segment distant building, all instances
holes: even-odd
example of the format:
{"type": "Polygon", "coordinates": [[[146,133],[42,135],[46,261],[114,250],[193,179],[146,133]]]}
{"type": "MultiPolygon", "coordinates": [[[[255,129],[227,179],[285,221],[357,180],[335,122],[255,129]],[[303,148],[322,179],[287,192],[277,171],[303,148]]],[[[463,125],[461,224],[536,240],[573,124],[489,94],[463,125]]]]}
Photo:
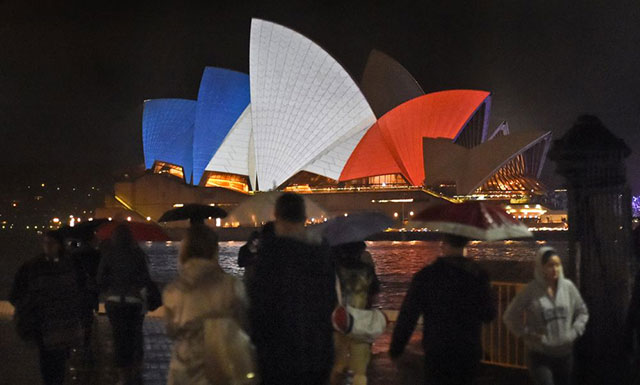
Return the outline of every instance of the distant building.
{"type": "Polygon", "coordinates": [[[251,23],[249,75],[210,66],[204,71],[197,100],[157,99],[145,101],[142,127],[145,164],[150,173],[167,175],[183,186],[179,191],[199,191],[179,199],[167,192],[152,191],[154,182],[167,187],[165,180],[145,175],[142,179],[116,185],[116,195],[128,202],[129,209],[154,219],[160,211],[170,207],[180,199],[234,205],[255,191],[284,190],[313,194],[313,199],[334,213],[350,210],[375,209],[406,220],[412,212],[436,200],[491,199],[515,203],[527,203],[531,197],[544,194],[545,189],[538,180],[551,139],[551,132],[510,133],[506,121],[489,133],[490,92],[474,90],[449,90],[425,94],[420,86],[400,64],[381,52],[373,51],[366,66],[361,85],[357,84],[339,63],[318,45],[295,31],[267,21],[255,19],[251,23]],[[157,202],[150,205],[144,194],[152,194],[157,202]]]}

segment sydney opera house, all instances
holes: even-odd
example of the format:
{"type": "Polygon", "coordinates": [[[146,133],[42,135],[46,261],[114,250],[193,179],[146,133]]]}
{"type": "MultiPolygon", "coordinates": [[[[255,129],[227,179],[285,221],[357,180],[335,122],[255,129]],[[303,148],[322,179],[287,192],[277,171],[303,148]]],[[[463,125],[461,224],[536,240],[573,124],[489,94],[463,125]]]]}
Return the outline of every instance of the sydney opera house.
{"type": "Polygon", "coordinates": [[[478,90],[453,90],[425,93],[413,77],[397,62],[378,50],[370,53],[360,84],[328,53],[309,39],[290,29],[264,20],[254,19],[251,24],[249,51],[249,74],[213,67],[205,67],[196,100],[176,99],[151,99],[144,102],[142,133],[146,173],[136,179],[116,184],[114,204],[155,220],[166,209],[183,202],[196,202],[234,206],[251,195],[268,190],[289,190],[307,194],[333,215],[359,210],[384,211],[397,218],[408,219],[414,212],[440,199],[493,199],[514,203],[526,203],[533,196],[544,193],[544,187],[538,182],[552,133],[535,131],[511,133],[505,121],[493,130],[489,126],[492,94],[478,90]]]}

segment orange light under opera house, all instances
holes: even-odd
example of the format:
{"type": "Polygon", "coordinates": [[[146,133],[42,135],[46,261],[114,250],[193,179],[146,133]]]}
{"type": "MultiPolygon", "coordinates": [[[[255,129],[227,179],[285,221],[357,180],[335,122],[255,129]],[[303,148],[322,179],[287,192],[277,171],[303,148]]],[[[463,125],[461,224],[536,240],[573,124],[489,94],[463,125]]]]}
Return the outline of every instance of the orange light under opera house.
{"type": "Polygon", "coordinates": [[[246,178],[241,176],[228,174],[220,174],[219,173],[206,175],[205,173],[206,181],[204,184],[205,187],[219,187],[228,189],[244,193],[248,193],[249,189],[249,185],[245,182],[246,178]]]}
{"type": "Polygon", "coordinates": [[[169,174],[184,180],[184,176],[183,167],[164,162],[156,161],[154,165],[153,172],[160,174],[169,174]]]}

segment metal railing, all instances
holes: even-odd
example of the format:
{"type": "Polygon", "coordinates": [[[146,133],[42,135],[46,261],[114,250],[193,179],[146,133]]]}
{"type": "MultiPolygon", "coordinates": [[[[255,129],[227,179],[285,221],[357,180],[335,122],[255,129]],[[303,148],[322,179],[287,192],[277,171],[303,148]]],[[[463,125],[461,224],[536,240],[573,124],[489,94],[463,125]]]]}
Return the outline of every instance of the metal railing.
{"type": "Polygon", "coordinates": [[[482,335],[483,353],[482,362],[488,364],[512,368],[526,368],[525,359],[525,348],[522,341],[509,332],[502,321],[502,317],[505,310],[515,296],[525,285],[524,283],[501,282],[491,282],[491,285],[497,299],[497,316],[495,320],[488,324],[483,326],[482,335]]]}

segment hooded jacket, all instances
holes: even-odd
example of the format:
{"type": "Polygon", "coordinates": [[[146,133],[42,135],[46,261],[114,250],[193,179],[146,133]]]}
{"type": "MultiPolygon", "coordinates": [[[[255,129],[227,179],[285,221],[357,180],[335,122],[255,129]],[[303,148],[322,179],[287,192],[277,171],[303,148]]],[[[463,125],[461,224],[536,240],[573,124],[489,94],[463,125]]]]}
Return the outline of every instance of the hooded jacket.
{"type": "Polygon", "coordinates": [[[187,261],[181,268],[179,277],[165,288],[163,295],[167,333],[174,341],[173,350],[169,373],[169,384],[194,385],[204,385],[209,383],[205,375],[204,333],[202,321],[207,318],[233,318],[241,327],[246,328],[246,312],[249,305],[243,283],[236,278],[224,273],[216,261],[195,258],[187,261]]]}
{"type": "Polygon", "coordinates": [[[515,297],[504,313],[503,320],[508,329],[516,336],[524,339],[525,344],[529,350],[555,357],[560,357],[571,354],[574,341],[583,334],[589,317],[587,308],[578,290],[572,282],[565,278],[561,268],[559,273],[557,289],[554,298],[550,297],[547,292],[548,286],[544,277],[542,262],[542,256],[553,248],[543,247],[537,251],[535,266],[535,279],[528,284],[515,297]],[[536,335],[542,337],[536,339],[536,335]]]}
{"type": "MultiPolygon", "coordinates": [[[[292,234],[288,236],[278,236],[267,231],[263,235],[259,246],[255,277],[249,283],[249,294],[251,302],[250,317],[253,341],[256,347],[262,376],[265,383],[274,384],[292,383],[293,379],[313,374],[316,380],[329,375],[333,362],[333,330],[331,320],[331,314],[336,304],[335,281],[335,274],[328,244],[309,238],[304,234],[292,234]]],[[[313,380],[308,378],[309,384],[313,380]]]]}

